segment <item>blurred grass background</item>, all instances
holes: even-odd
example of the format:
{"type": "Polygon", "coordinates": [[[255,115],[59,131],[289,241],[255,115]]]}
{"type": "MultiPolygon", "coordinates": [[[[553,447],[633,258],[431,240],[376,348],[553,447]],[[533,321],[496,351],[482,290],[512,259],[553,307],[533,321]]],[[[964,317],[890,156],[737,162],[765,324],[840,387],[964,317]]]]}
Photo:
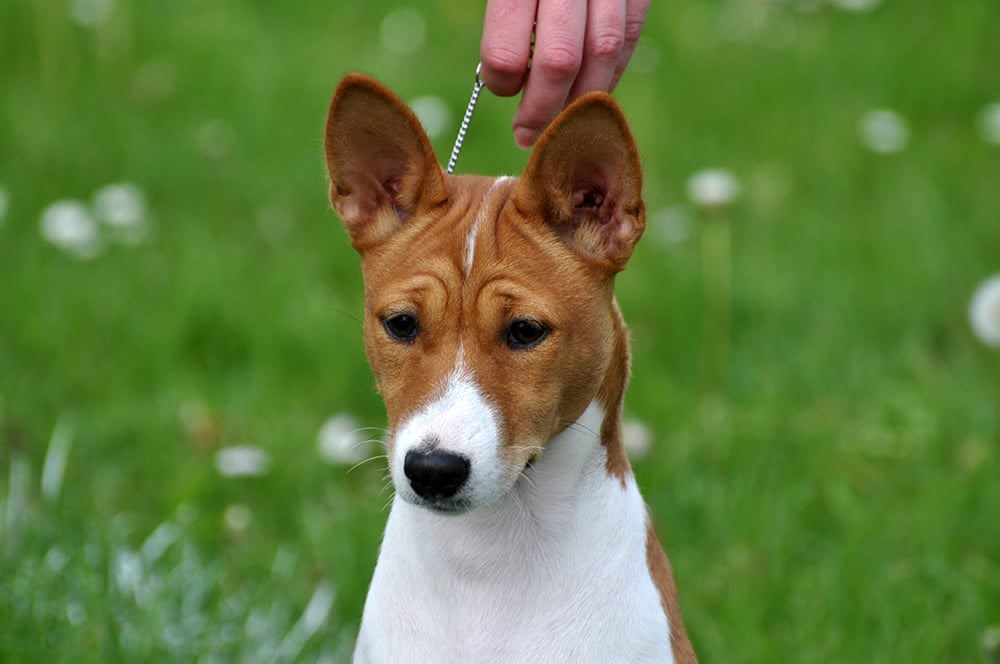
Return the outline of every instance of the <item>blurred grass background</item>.
{"type": "MultiPolygon", "coordinates": [[[[357,69],[376,76],[408,100],[432,95],[449,110],[435,147],[444,161],[468,95],[478,50],[482,4],[448,0],[409,7],[388,2],[40,0],[0,4],[0,189],[0,417],[0,661],[347,661],[389,501],[380,461],[353,470],[322,462],[315,439],[327,416],[344,412],[375,428],[384,421],[360,344],[361,289],[356,258],[327,204],[320,137],[329,96],[342,74],[357,69]],[[146,240],[120,244],[103,226],[96,256],[82,260],[46,241],[39,229],[43,210],[57,199],[89,200],[102,185],[125,181],[140,188],[150,209],[146,240]],[[252,444],[270,456],[268,472],[252,477],[222,477],[215,462],[218,448],[252,444]]],[[[1000,100],[1000,5],[993,2],[705,0],[654,4],[634,63],[617,92],[645,158],[649,230],[617,289],[634,337],[635,369],[626,409],[653,432],[653,447],[635,468],[675,567],[689,631],[704,661],[997,661],[1000,621],[1000,352],[978,341],[968,327],[967,305],[975,286],[1000,269],[1000,149],[979,125],[983,108],[1000,100]],[[707,210],[687,200],[687,179],[709,166],[729,170],[741,192],[729,206],[707,210]],[[867,112],[892,108],[905,134],[889,154],[871,150],[858,129],[867,112]]],[[[509,134],[514,102],[484,94],[458,171],[516,174],[526,161],[509,134]]]]}

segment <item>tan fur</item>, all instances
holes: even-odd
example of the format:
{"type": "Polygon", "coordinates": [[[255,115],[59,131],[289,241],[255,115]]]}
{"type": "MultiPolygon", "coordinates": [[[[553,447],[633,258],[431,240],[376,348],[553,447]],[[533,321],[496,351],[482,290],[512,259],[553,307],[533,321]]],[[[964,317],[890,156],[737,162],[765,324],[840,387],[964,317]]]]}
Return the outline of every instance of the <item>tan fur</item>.
{"type": "MultiPolygon", "coordinates": [[[[330,197],[360,255],[365,286],[364,334],[366,351],[386,407],[391,434],[406,417],[432,400],[459,358],[499,415],[508,466],[514,476],[557,434],[580,417],[595,396],[606,409],[600,437],[607,448],[607,472],[624,483],[631,470],[621,437],[622,400],[629,375],[630,358],[626,326],[613,296],[614,275],[624,267],[645,227],[638,153],[621,112],[608,94],[594,93],[577,100],[541,135],[523,176],[494,185],[492,177],[443,175],[416,117],[389,91],[364,76],[350,75],[341,83],[331,104],[326,133],[326,153],[331,182],[330,197]],[[503,336],[511,322],[521,317],[541,322],[551,331],[543,343],[529,350],[510,349],[503,336]],[[383,330],[382,319],[401,312],[417,318],[421,330],[411,344],[391,339],[383,330]],[[467,263],[469,234],[475,227],[475,249],[471,269],[467,263]]],[[[669,563],[650,526],[647,541],[647,562],[671,624],[671,640],[678,662],[695,662],[680,614],[669,563]]]]}
{"type": "Polygon", "coordinates": [[[671,644],[676,664],[696,664],[698,660],[686,631],[680,608],[676,586],[671,565],[657,537],[650,517],[647,521],[647,560],[654,582],[660,592],[662,605],[668,616],[671,644]]]}

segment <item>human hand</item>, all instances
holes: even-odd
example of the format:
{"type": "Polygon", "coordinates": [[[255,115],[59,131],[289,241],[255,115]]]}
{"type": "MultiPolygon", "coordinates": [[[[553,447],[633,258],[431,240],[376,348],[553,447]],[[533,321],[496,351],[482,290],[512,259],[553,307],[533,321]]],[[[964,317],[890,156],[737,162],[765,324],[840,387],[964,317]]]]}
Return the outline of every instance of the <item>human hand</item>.
{"type": "Polygon", "coordinates": [[[481,48],[481,78],[492,92],[500,96],[512,96],[523,90],[522,98],[513,120],[515,141],[522,149],[531,146],[542,131],[567,103],[591,90],[613,90],[632,56],[651,0],[487,0],[481,48]],[[531,35],[535,31],[534,55],[531,54],[531,35]]]}

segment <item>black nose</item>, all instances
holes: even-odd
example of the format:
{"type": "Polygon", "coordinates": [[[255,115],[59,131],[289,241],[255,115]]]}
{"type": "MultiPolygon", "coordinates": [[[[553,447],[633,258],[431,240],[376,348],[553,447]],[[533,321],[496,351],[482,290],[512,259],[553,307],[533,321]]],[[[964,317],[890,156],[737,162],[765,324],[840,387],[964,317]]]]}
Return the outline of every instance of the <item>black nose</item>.
{"type": "Polygon", "coordinates": [[[406,453],[404,461],[404,473],[409,480],[414,491],[423,498],[430,500],[449,498],[455,495],[468,478],[470,469],[469,460],[462,456],[442,450],[432,450],[428,452],[420,452],[412,450],[406,453]]]}

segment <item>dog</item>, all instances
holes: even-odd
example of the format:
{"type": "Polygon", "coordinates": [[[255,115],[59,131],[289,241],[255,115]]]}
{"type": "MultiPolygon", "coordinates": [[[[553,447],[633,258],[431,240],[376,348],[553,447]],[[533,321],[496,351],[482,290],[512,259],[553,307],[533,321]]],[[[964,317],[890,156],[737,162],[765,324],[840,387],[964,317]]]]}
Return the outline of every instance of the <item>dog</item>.
{"type": "Polygon", "coordinates": [[[360,259],[365,291],[363,342],[388,417],[387,456],[395,492],[353,656],[355,664],[613,663],[696,662],[679,610],[674,578],[631,470],[622,439],[623,396],[631,369],[628,332],[613,294],[614,278],[625,266],[646,225],[638,149],[620,109],[609,94],[592,92],[571,103],[541,135],[520,178],[444,174],[417,117],[392,92],[368,77],[351,73],[340,82],[330,105],[324,138],[331,200],[360,259]]]}

